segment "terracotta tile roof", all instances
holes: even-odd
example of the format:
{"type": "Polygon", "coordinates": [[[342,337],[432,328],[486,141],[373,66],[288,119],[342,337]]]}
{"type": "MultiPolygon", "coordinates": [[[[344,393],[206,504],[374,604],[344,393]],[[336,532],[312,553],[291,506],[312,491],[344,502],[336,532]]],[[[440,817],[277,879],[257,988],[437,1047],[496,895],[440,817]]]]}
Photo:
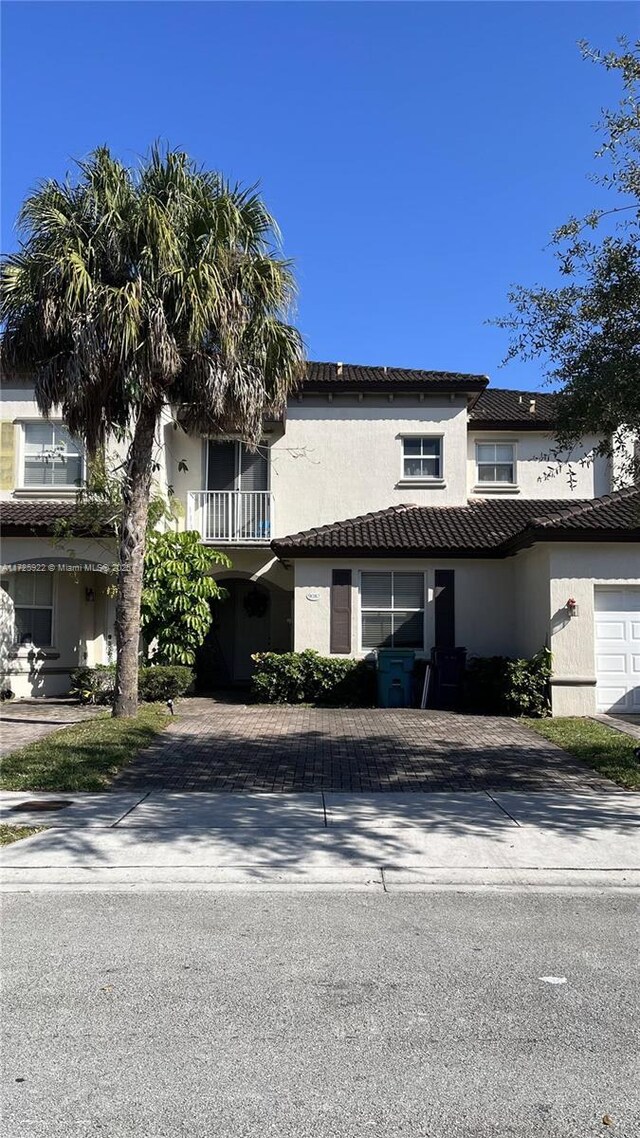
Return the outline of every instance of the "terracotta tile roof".
{"type": "Polygon", "coordinates": [[[420,390],[474,392],[483,390],[488,382],[488,377],[483,375],[391,367],[321,362],[308,362],[306,375],[301,386],[304,391],[347,391],[362,390],[379,391],[420,390]]]}
{"type": "Polygon", "coordinates": [[[415,391],[438,393],[465,392],[478,396],[469,411],[469,427],[479,429],[541,429],[552,427],[554,423],[554,397],[552,393],[529,392],[510,389],[488,388],[488,376],[455,372],[312,361],[307,364],[307,371],[300,388],[304,392],[325,392],[382,391],[386,392],[415,391]]]}
{"type": "MultiPolygon", "coordinates": [[[[0,531],[3,537],[36,535],[43,536],[53,533],[56,521],[73,518],[75,505],[74,499],[59,500],[41,499],[23,500],[19,498],[0,502],[0,531]]],[[[110,533],[112,528],[105,524],[103,531],[97,526],[91,526],[90,536],[98,536],[101,532],[110,533]]],[[[74,531],[78,536],[82,536],[81,530],[77,527],[74,531]]],[[[84,536],[89,536],[88,531],[84,536]]]]}
{"type": "Polygon", "coordinates": [[[74,507],[73,501],[31,500],[11,500],[0,502],[0,524],[3,534],[7,536],[15,532],[23,534],[32,530],[50,532],[56,521],[71,517],[74,507]]]}
{"type": "Polygon", "coordinates": [[[610,537],[640,540],[640,491],[636,488],[595,500],[579,499],[569,505],[566,500],[489,499],[472,501],[461,507],[425,507],[402,505],[313,529],[273,541],[272,548],[277,555],[291,557],[360,555],[367,556],[440,554],[502,556],[535,540],[577,536],[580,530],[586,536],[596,531],[600,539],[610,537]]]}
{"type": "Polygon", "coordinates": [[[542,529],[566,529],[588,531],[617,528],[623,530],[640,529],[640,486],[630,486],[611,494],[581,503],[572,503],[556,513],[534,519],[533,524],[542,529]]]}
{"type": "Polygon", "coordinates": [[[554,414],[555,396],[551,393],[531,392],[494,388],[487,388],[479,397],[469,411],[469,429],[498,429],[539,430],[554,426],[554,414]]]}

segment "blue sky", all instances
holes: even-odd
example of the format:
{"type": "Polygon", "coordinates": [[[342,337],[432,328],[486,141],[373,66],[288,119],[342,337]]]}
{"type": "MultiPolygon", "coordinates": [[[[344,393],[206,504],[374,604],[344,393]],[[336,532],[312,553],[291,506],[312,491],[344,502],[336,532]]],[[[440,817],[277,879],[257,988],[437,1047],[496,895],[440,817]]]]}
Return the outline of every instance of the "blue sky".
{"type": "Polygon", "coordinates": [[[499,371],[506,335],[484,321],[505,311],[508,284],[553,280],[552,260],[546,246],[550,231],[570,214],[589,210],[603,194],[588,181],[600,108],[618,101],[619,84],[602,69],[581,60],[575,41],[585,37],[600,48],[612,48],[619,33],[636,34],[638,6],[631,3],[244,3],[175,2],[54,3],[3,4],[2,199],[3,250],[15,247],[14,219],[22,198],[40,177],[62,177],[72,161],[102,143],[133,164],[156,137],[187,149],[198,161],[246,183],[258,182],[283,231],[285,252],[295,260],[300,289],[297,317],[312,358],[488,373],[499,386],[534,387],[541,383],[539,364],[516,362],[499,371]]]}

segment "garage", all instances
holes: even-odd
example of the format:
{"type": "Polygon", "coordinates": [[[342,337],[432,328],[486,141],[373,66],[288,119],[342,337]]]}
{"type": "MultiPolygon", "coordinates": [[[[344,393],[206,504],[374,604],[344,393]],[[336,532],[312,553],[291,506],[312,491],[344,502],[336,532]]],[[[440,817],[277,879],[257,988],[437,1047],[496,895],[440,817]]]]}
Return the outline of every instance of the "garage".
{"type": "Polygon", "coordinates": [[[595,623],[596,687],[597,711],[618,714],[640,714],[640,586],[602,586],[595,589],[595,623]]]}

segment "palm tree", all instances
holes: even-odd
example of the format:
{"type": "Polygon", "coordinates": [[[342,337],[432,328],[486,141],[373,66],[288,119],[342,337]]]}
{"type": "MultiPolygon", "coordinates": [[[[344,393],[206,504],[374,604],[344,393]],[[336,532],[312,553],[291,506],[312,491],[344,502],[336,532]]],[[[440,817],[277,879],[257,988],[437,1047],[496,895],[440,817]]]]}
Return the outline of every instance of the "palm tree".
{"type": "Polygon", "coordinates": [[[252,446],[259,441],[264,414],[280,411],[300,372],[304,355],[300,334],[286,319],[296,290],[290,264],[281,257],[277,226],[256,191],[228,184],[219,174],[200,169],[183,152],[155,148],[138,170],[127,169],[102,147],[79,164],[75,180],[45,181],[24,201],[18,223],[23,241],[19,252],[3,258],[0,315],[3,325],[2,355],[5,369],[34,375],[36,400],[43,416],[57,406],[70,432],[83,439],[89,456],[100,453],[108,436],[125,433],[129,441],[119,541],[119,570],[116,615],[117,666],[114,716],[132,716],[137,710],[138,653],[143,562],[155,440],[163,408],[179,409],[181,421],[189,431],[237,433],[252,446]]]}

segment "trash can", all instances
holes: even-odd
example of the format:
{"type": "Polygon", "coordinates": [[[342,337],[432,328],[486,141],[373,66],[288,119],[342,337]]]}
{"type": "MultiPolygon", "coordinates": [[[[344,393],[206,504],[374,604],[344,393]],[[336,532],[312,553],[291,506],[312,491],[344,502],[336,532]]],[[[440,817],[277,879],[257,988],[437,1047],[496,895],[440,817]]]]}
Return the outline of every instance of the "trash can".
{"type": "Polygon", "coordinates": [[[413,706],[413,675],[415,660],[415,654],[414,650],[396,649],[382,649],[378,651],[377,670],[378,705],[387,708],[401,708],[413,706]]]}

